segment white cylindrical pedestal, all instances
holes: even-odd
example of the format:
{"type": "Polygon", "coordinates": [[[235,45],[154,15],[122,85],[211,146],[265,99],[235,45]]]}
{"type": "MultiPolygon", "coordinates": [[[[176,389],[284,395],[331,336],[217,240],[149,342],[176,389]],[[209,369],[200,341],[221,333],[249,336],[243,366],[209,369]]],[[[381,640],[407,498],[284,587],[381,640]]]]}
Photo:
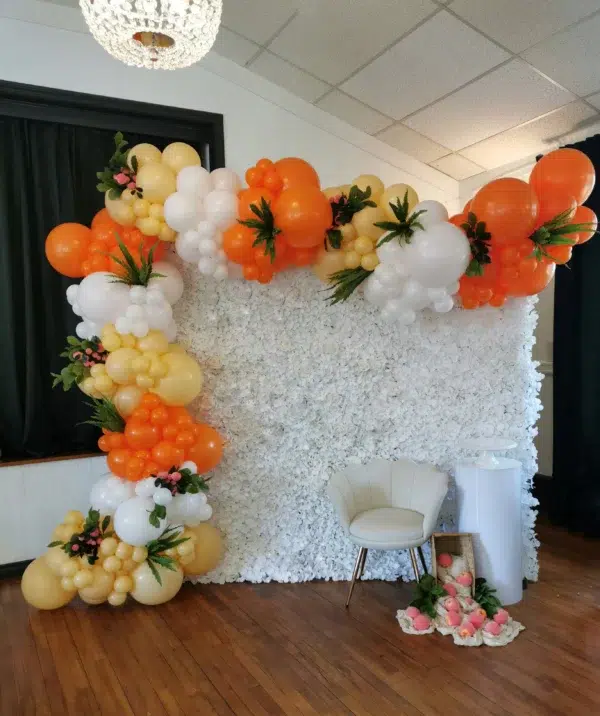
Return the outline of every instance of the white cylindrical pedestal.
{"type": "Polygon", "coordinates": [[[522,577],[521,478],[521,464],[514,459],[495,458],[482,467],[478,466],[477,461],[462,461],[457,464],[456,479],[458,510],[458,531],[473,533],[474,551],[477,577],[484,577],[492,587],[496,589],[498,598],[507,606],[522,600],[522,577]]]}

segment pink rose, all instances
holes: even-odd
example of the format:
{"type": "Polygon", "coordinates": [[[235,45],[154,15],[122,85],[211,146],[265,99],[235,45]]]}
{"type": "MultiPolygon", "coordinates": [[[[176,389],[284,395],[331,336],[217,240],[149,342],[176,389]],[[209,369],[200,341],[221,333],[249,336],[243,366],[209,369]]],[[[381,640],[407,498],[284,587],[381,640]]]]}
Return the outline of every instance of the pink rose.
{"type": "Polygon", "coordinates": [[[91,348],[89,348],[85,349],[86,356],[87,354],[88,356],[92,354],[92,352],[93,352],[91,348]]]}
{"type": "Polygon", "coordinates": [[[79,551],[79,547],[80,548],[78,544],[75,544],[71,545],[71,550],[75,552],[79,551]]]}
{"type": "Polygon", "coordinates": [[[99,531],[97,528],[90,533],[90,535],[93,539],[99,535],[99,531]]]}
{"type": "Polygon", "coordinates": [[[170,478],[170,479],[172,482],[176,482],[180,481],[182,476],[181,475],[179,472],[178,472],[171,473],[170,478]]]}
{"type": "Polygon", "coordinates": [[[120,173],[113,175],[114,180],[120,185],[126,185],[129,181],[129,177],[122,170],[120,173]]]}
{"type": "Polygon", "coordinates": [[[135,181],[132,181],[127,184],[127,189],[132,190],[132,191],[136,189],[136,185],[135,181]]]}

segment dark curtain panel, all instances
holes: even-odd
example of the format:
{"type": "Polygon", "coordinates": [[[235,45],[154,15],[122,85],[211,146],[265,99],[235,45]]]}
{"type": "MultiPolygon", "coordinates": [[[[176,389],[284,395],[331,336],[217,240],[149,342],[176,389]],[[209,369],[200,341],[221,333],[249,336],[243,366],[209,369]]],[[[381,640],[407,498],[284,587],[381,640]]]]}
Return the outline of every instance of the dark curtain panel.
{"type": "MultiPolygon", "coordinates": [[[[557,266],[555,292],[554,346],[554,403],[553,410],[554,436],[552,494],[550,516],[553,522],[589,536],[600,536],[600,235],[575,249],[569,266],[557,266]]],[[[600,217],[600,134],[572,146],[586,153],[595,165],[597,176],[596,188],[586,203],[600,217]]]]}
{"type": "MultiPolygon", "coordinates": [[[[91,426],[78,424],[90,415],[85,403],[88,399],[76,388],[65,394],[61,387],[52,390],[50,372],[58,372],[65,362],[57,356],[64,348],[66,336],[73,333],[77,320],[65,299],[65,290],[72,281],[57,274],[45,260],[44,243],[48,232],[59,223],[73,221],[89,225],[96,211],[103,207],[103,196],[97,192],[95,172],[103,167],[113,150],[113,131],[27,119],[0,116],[0,391],[0,445],[3,459],[34,458],[96,450],[97,430],[91,426]]],[[[128,133],[129,144],[156,139],[128,133]]]]}

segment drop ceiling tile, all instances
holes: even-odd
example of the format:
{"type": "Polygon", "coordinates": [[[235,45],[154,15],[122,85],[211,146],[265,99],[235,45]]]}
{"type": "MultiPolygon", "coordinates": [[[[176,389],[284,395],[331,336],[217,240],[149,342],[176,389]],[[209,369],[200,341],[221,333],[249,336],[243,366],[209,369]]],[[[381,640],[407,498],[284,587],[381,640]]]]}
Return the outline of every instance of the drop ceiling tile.
{"type": "Polygon", "coordinates": [[[456,150],[460,149],[548,112],[574,100],[574,96],[545,78],[520,59],[516,59],[408,118],[404,123],[437,142],[456,150]]]}
{"type": "Polygon", "coordinates": [[[337,90],[333,90],[316,104],[319,108],[342,119],[352,125],[369,134],[373,134],[381,130],[391,124],[392,120],[351,97],[337,90]]]}
{"type": "Polygon", "coordinates": [[[546,74],[572,91],[582,96],[598,91],[600,87],[600,73],[598,69],[600,65],[600,14],[558,34],[542,42],[523,53],[523,57],[546,74]]]}
{"type": "Polygon", "coordinates": [[[547,150],[548,142],[556,141],[562,136],[577,129],[593,116],[600,116],[592,108],[580,101],[575,101],[542,117],[473,145],[460,151],[461,155],[475,162],[486,169],[492,169],[547,150]]]}
{"type": "Polygon", "coordinates": [[[436,143],[428,138],[401,124],[396,124],[378,133],[377,138],[394,147],[425,163],[428,163],[450,153],[451,150],[436,143]]]}
{"type": "MultiPolygon", "coordinates": [[[[437,6],[430,0],[371,0],[360,2],[353,0],[303,0],[299,12],[268,47],[274,52],[315,75],[333,84],[337,84],[436,10],[437,6]]],[[[389,68],[390,75],[395,72],[395,68],[389,68]]]]}
{"type": "Polygon", "coordinates": [[[465,179],[482,172],[483,168],[459,155],[453,154],[439,159],[430,163],[431,166],[459,181],[465,179]]]}
{"type": "Polygon", "coordinates": [[[221,26],[214,45],[212,49],[220,55],[228,58],[239,64],[243,65],[254,56],[261,46],[229,30],[225,27],[221,26]]]}
{"type": "Polygon", "coordinates": [[[277,56],[267,51],[263,51],[258,57],[249,64],[248,68],[276,84],[280,85],[296,95],[310,102],[314,102],[317,98],[321,96],[329,89],[329,85],[303,71],[277,56]]]}
{"type": "Polygon", "coordinates": [[[400,119],[450,92],[507,59],[511,56],[450,14],[442,11],[415,30],[342,85],[343,90],[390,116],[400,119]]]}
{"type": "Polygon", "coordinates": [[[298,0],[223,0],[222,24],[240,34],[260,44],[266,43],[289,19],[297,9],[298,0]]]}
{"type": "Polygon", "coordinates": [[[518,53],[600,9],[600,0],[454,0],[451,9],[493,39],[514,52],[518,53]]]}

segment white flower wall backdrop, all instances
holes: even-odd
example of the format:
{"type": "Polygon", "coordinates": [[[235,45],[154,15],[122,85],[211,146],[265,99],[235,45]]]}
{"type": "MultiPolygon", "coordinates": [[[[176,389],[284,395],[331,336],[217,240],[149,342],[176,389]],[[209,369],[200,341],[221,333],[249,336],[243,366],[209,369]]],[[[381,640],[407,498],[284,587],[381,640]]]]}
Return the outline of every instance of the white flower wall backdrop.
{"type": "MultiPolygon", "coordinates": [[[[203,364],[207,383],[202,400],[194,406],[198,416],[204,414],[229,440],[224,459],[211,480],[211,501],[227,547],[223,562],[214,572],[198,581],[302,581],[318,578],[349,579],[357,551],[343,533],[324,491],[330,475],[350,462],[366,462],[375,457],[393,459],[402,456],[432,463],[453,474],[460,440],[489,434],[517,439],[519,448],[511,454],[523,462],[523,519],[524,575],[531,579],[537,578],[537,543],[534,533],[536,499],[529,493],[537,462],[533,440],[540,404],[537,396],[541,378],[530,355],[537,316],[532,298],[510,302],[503,310],[455,311],[440,316],[425,311],[416,323],[407,327],[384,323],[378,310],[359,298],[329,309],[315,277],[303,271],[278,277],[268,288],[239,281],[218,283],[200,280],[193,267],[183,267],[186,292],[174,310],[182,342],[203,364]]],[[[413,578],[407,553],[371,551],[364,577],[382,579],[413,578]]],[[[455,515],[454,491],[452,487],[441,513],[440,526],[452,527],[455,515]]]]}

